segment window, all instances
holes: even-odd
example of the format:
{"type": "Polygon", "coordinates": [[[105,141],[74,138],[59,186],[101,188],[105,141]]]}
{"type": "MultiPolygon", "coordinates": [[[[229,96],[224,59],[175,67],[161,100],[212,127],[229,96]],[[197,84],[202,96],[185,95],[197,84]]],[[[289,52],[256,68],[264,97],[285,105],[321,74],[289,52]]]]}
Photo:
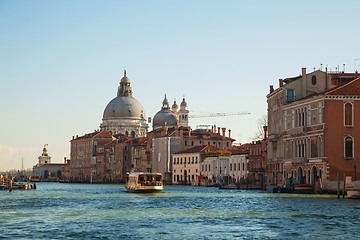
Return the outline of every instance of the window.
{"type": "Polygon", "coordinates": [[[295,90],[293,89],[287,89],[287,93],[286,91],[287,97],[286,95],[287,101],[295,101],[295,90]]]}
{"type": "Polygon", "coordinates": [[[345,126],[352,126],[353,124],[352,122],[353,108],[351,103],[346,103],[345,106],[345,126]]]}
{"type": "Polygon", "coordinates": [[[187,141],[185,141],[184,145],[187,146],[187,141]]]}
{"type": "Polygon", "coordinates": [[[194,146],[194,141],[193,142],[192,140],[191,145],[194,146]]]}
{"type": "Polygon", "coordinates": [[[316,85],[317,81],[316,76],[312,76],[312,85],[316,85]]]}
{"type": "Polygon", "coordinates": [[[322,123],[322,105],[323,104],[319,103],[318,108],[318,115],[319,119],[318,120],[319,123],[322,123]]]}
{"type": "Polygon", "coordinates": [[[308,115],[308,120],[306,121],[308,121],[307,125],[310,126],[311,124],[311,106],[308,106],[308,112],[307,117],[308,115]]]}
{"type": "Polygon", "coordinates": [[[349,136],[345,138],[345,158],[353,158],[353,138],[349,136]]]}
{"type": "Polygon", "coordinates": [[[287,116],[285,111],[284,113],[284,130],[286,130],[287,120],[286,116],[287,116]]]}
{"type": "Polygon", "coordinates": [[[192,157],[192,163],[194,163],[194,157],[192,157]]]}
{"type": "Polygon", "coordinates": [[[196,155],[195,159],[195,163],[198,163],[198,157],[196,155]]]}
{"type": "Polygon", "coordinates": [[[291,114],[292,120],[292,128],[295,128],[295,111],[293,108],[292,112],[292,116],[291,114]]]}
{"type": "Polygon", "coordinates": [[[190,156],[189,158],[188,156],[188,164],[190,164],[191,160],[190,156]]]}
{"type": "Polygon", "coordinates": [[[230,171],[232,171],[232,163],[230,163],[230,171]]]}
{"type": "Polygon", "coordinates": [[[209,166],[209,172],[210,170],[210,164],[209,166]]]}
{"type": "Polygon", "coordinates": [[[180,164],[182,164],[182,156],[180,159],[180,164]]]}

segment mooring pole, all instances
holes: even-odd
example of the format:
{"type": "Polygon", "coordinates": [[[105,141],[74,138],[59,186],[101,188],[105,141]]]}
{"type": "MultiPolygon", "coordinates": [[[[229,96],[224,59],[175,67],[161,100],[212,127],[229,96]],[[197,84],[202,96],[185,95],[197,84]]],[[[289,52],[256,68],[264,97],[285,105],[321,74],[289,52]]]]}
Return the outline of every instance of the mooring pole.
{"type": "Polygon", "coordinates": [[[345,194],[346,180],[346,176],[344,173],[343,180],[343,198],[345,198],[345,194]]]}
{"type": "Polygon", "coordinates": [[[340,173],[337,173],[337,197],[339,200],[340,196],[340,173]]]}

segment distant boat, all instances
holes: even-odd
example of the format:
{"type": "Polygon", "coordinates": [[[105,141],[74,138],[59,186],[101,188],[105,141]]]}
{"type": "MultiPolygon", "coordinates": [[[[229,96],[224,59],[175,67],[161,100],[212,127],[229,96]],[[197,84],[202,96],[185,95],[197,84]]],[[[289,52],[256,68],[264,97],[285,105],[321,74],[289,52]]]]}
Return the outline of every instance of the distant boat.
{"type": "Polygon", "coordinates": [[[347,189],[347,194],[348,198],[353,199],[360,199],[360,188],[356,188],[352,186],[349,186],[347,189]]]}
{"type": "Polygon", "coordinates": [[[305,194],[310,194],[314,193],[314,187],[312,185],[306,184],[295,184],[290,192],[292,193],[305,194]]]}
{"type": "Polygon", "coordinates": [[[227,185],[219,185],[219,189],[240,189],[240,186],[238,186],[234,184],[229,184],[227,185]]]}
{"type": "Polygon", "coordinates": [[[37,176],[33,175],[35,176],[30,176],[29,179],[31,182],[40,182],[41,180],[39,176],[37,176]]]}
{"type": "Polygon", "coordinates": [[[164,189],[163,184],[162,174],[160,173],[156,173],[136,172],[132,172],[134,173],[129,173],[128,172],[125,186],[128,192],[141,193],[147,193],[160,192],[164,189]]]}

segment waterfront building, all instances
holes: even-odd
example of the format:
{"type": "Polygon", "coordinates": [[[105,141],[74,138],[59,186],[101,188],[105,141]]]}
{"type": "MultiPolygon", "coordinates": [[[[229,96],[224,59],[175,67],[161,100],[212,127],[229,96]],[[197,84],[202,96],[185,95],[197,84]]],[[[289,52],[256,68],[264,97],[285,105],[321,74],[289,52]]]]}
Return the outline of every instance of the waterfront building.
{"type": "Polygon", "coordinates": [[[172,164],[173,168],[172,169],[173,175],[172,184],[184,184],[199,185],[199,177],[201,173],[201,167],[200,169],[201,164],[207,155],[211,153],[215,154],[221,152],[221,149],[210,145],[202,145],[190,148],[185,150],[172,154],[172,164]]]}
{"type": "Polygon", "coordinates": [[[102,131],[98,132],[96,131],[79,137],[78,136],[74,137],[70,142],[71,146],[70,149],[70,153],[69,174],[70,176],[68,180],[73,181],[91,181],[93,176],[101,176],[103,172],[101,169],[101,165],[104,164],[104,159],[102,159],[104,152],[104,145],[116,139],[107,131],[102,131]]]}
{"type": "Polygon", "coordinates": [[[171,154],[182,151],[196,146],[207,145],[216,147],[225,150],[232,147],[233,140],[230,136],[230,129],[229,132],[229,137],[225,136],[226,128],[222,128],[222,136],[220,133],[220,128],[218,128],[218,132],[215,131],[216,128],[191,130],[190,127],[175,126],[173,127],[160,127],[148,133],[149,143],[152,148],[153,155],[152,156],[152,171],[162,173],[164,177],[164,182],[170,183],[174,180],[172,175],[173,171],[171,154]]]}
{"type": "Polygon", "coordinates": [[[266,135],[265,133],[265,138],[262,140],[254,141],[246,145],[248,149],[248,171],[249,171],[248,175],[249,183],[254,184],[260,186],[264,183],[264,177],[266,166],[267,151],[266,140],[266,135]]]}
{"type": "Polygon", "coordinates": [[[211,155],[202,161],[201,166],[201,173],[204,179],[207,179],[207,185],[216,185],[220,184],[223,185],[227,185],[231,183],[238,184],[244,184],[248,176],[248,156],[247,152],[243,152],[235,154],[225,152],[220,155],[211,157],[211,155]]]}
{"type": "Polygon", "coordinates": [[[124,77],[121,79],[119,88],[118,89],[117,96],[109,102],[104,111],[103,116],[103,120],[99,128],[103,131],[108,131],[114,135],[120,133],[133,138],[141,137],[145,137],[147,132],[148,126],[146,122],[146,117],[145,112],[140,102],[136,100],[133,96],[132,88],[131,88],[129,79],[126,75],[126,71],[124,71],[124,77]]]}
{"type": "Polygon", "coordinates": [[[49,156],[47,148],[47,144],[45,144],[43,150],[42,155],[38,157],[38,163],[34,166],[33,167],[33,175],[35,176],[39,176],[40,179],[44,181],[55,181],[61,177],[63,172],[64,166],[66,164],[58,163],[51,163],[51,156],[49,156]]]}
{"type": "MultiPolygon", "coordinates": [[[[286,183],[285,179],[290,179],[296,182],[304,182],[314,184],[317,179],[321,179],[322,183],[331,181],[334,176],[332,172],[338,168],[334,166],[345,164],[338,162],[341,160],[331,160],[333,157],[329,155],[332,150],[339,154],[344,153],[342,149],[334,146],[330,152],[326,152],[326,150],[333,140],[339,144],[339,139],[345,139],[345,137],[327,135],[334,129],[344,129],[336,126],[332,123],[336,116],[343,116],[344,109],[337,107],[338,115],[334,114],[330,109],[338,103],[333,96],[332,90],[338,89],[342,89],[343,95],[336,99],[357,99],[356,90],[352,92],[349,90],[354,87],[354,83],[347,85],[356,78],[357,73],[344,73],[340,72],[332,73],[324,72],[319,70],[309,73],[303,67],[301,76],[279,80],[279,88],[274,90],[273,86],[270,86],[270,92],[267,96],[268,108],[268,133],[267,148],[268,154],[266,170],[266,180],[268,184],[280,185],[286,183]]],[[[346,128],[347,132],[351,128],[346,128]]]]}

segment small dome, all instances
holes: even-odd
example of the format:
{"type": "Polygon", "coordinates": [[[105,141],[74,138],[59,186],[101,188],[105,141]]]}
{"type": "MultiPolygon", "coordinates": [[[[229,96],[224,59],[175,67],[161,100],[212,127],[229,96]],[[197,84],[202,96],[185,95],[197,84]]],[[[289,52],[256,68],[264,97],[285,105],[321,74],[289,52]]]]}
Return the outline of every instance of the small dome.
{"type": "Polygon", "coordinates": [[[177,110],[178,108],[178,104],[177,106],[176,100],[175,100],[172,106],[173,111],[174,110],[177,110]]]}
{"type": "Polygon", "coordinates": [[[124,76],[121,80],[122,83],[127,82],[125,83],[130,83],[130,81],[128,77],[126,75],[126,70],[124,70],[124,76]]]}
{"type": "Polygon", "coordinates": [[[170,127],[178,125],[178,122],[174,114],[170,110],[166,110],[162,109],[157,113],[156,114],[153,119],[153,129],[156,129],[165,125],[170,127]]]}
{"type": "Polygon", "coordinates": [[[184,97],[180,105],[181,108],[187,108],[187,104],[185,100],[185,99],[184,97]]]}

